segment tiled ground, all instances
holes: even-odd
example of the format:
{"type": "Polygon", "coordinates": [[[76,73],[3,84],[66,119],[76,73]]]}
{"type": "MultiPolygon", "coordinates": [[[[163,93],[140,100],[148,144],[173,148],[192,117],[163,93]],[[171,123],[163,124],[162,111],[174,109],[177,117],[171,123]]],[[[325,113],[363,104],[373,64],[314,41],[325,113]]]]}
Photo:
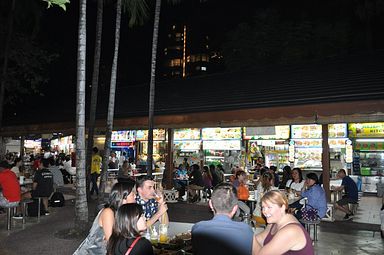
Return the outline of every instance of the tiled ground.
{"type": "Polygon", "coordinates": [[[382,198],[374,196],[363,196],[359,202],[359,205],[357,213],[352,221],[357,222],[373,224],[380,224],[380,211],[382,204],[382,198]]]}

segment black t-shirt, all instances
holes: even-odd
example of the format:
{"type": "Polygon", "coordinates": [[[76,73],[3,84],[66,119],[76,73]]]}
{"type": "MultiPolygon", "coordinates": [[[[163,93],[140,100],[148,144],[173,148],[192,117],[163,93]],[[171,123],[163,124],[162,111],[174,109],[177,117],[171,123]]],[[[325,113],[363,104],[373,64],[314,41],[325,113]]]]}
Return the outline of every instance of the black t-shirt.
{"type": "Polygon", "coordinates": [[[190,184],[194,184],[199,186],[204,187],[204,184],[201,171],[199,170],[193,170],[190,174],[190,184]]]}
{"type": "Polygon", "coordinates": [[[47,169],[42,169],[37,171],[36,171],[34,176],[34,180],[37,184],[37,186],[33,193],[33,196],[36,196],[49,197],[53,191],[53,174],[47,169]]]}
{"type": "MultiPolygon", "coordinates": [[[[136,243],[130,253],[130,255],[154,255],[153,249],[151,243],[146,239],[142,237],[136,242],[136,243]]],[[[116,255],[124,255],[132,244],[134,242],[135,238],[130,238],[132,239],[127,239],[119,240],[116,245],[116,247],[113,254],[116,255]]]]}

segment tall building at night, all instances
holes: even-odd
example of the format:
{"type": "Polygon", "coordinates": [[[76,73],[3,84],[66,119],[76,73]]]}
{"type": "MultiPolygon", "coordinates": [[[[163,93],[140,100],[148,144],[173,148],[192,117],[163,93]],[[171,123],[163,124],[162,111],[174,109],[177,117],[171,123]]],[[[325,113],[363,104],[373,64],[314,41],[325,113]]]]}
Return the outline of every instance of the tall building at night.
{"type": "Polygon", "coordinates": [[[197,30],[193,30],[192,26],[184,24],[174,24],[169,28],[166,39],[164,37],[164,46],[161,57],[163,61],[162,72],[163,78],[183,78],[210,73],[220,70],[223,64],[223,59],[217,50],[211,49],[210,38],[207,34],[197,30]]]}

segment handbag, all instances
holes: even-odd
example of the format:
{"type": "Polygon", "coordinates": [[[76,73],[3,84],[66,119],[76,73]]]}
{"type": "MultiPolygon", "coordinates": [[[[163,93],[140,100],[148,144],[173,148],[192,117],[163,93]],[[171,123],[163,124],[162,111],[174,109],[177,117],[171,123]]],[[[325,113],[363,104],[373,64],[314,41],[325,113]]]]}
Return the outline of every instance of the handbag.
{"type": "Polygon", "coordinates": [[[318,214],[318,210],[307,204],[307,206],[302,208],[301,210],[302,212],[302,219],[306,221],[315,221],[319,218],[318,214]]]}
{"type": "Polygon", "coordinates": [[[141,237],[142,236],[140,236],[136,237],[136,238],[131,245],[125,254],[125,255],[129,255],[131,251],[135,245],[139,240],[141,237]]]}

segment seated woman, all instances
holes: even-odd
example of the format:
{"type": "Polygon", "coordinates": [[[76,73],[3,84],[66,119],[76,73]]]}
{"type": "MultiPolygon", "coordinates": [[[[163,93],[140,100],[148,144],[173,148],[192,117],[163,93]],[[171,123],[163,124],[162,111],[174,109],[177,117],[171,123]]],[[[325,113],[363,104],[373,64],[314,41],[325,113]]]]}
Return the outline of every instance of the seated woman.
{"type": "MultiPolygon", "coordinates": [[[[301,197],[306,198],[307,202],[306,203],[306,208],[313,208],[317,210],[317,215],[320,219],[324,217],[326,215],[327,209],[327,204],[325,192],[323,188],[318,184],[318,178],[316,174],[314,173],[309,173],[306,175],[305,188],[307,189],[302,192],[301,193],[301,197]]],[[[295,213],[295,216],[299,219],[303,218],[302,217],[302,212],[303,211],[299,210],[295,213]]]]}
{"type": "Polygon", "coordinates": [[[72,255],[99,254],[106,254],[106,244],[110,237],[112,233],[112,229],[115,221],[115,212],[118,208],[124,204],[131,203],[135,203],[136,205],[134,188],[135,184],[134,181],[128,181],[126,182],[116,183],[112,188],[110,195],[108,204],[105,205],[103,209],[100,210],[96,217],[90,230],[89,234],[72,255]]]}
{"type": "Polygon", "coordinates": [[[189,180],[190,180],[188,188],[189,196],[191,202],[196,202],[201,198],[197,195],[196,190],[203,190],[204,188],[204,184],[202,174],[198,165],[197,164],[193,164],[191,167],[192,169],[191,173],[189,175],[189,180]]]}
{"type": "MultiPolygon", "coordinates": [[[[265,172],[262,176],[260,182],[257,187],[257,190],[255,199],[258,201],[262,198],[264,194],[271,190],[275,190],[278,188],[274,186],[274,175],[269,172],[265,172]]],[[[253,213],[253,217],[256,222],[261,225],[266,225],[266,222],[261,213],[261,205],[260,203],[256,203],[256,205],[255,209],[253,213]]]]}
{"type": "Polygon", "coordinates": [[[212,183],[213,179],[212,173],[211,172],[208,166],[204,166],[202,175],[204,184],[204,190],[208,191],[207,192],[207,196],[210,197],[211,195],[211,190],[213,187],[212,183]]]}
{"type": "MultiPolygon", "coordinates": [[[[301,191],[303,190],[305,181],[303,179],[302,172],[300,168],[294,168],[292,171],[292,179],[287,181],[286,186],[286,187],[290,193],[291,192],[295,193],[296,196],[300,195],[301,191]]],[[[296,211],[301,209],[302,207],[302,205],[299,200],[289,205],[290,208],[293,208],[289,211],[296,211]]]]}
{"type": "Polygon", "coordinates": [[[135,255],[143,254],[148,255],[153,255],[153,249],[151,243],[145,237],[140,236],[146,229],[146,223],[144,215],[141,206],[137,204],[124,204],[117,210],[115,223],[114,224],[112,234],[108,242],[107,251],[109,255],[122,255],[126,254],[135,255]]]}
{"type": "Polygon", "coordinates": [[[301,169],[299,168],[294,168],[291,173],[291,175],[292,179],[287,181],[286,186],[286,188],[293,190],[295,192],[301,192],[304,186],[304,182],[301,169]]]}
{"type": "Polygon", "coordinates": [[[118,182],[121,182],[131,178],[132,170],[131,166],[127,160],[125,160],[122,165],[118,172],[118,182]]]}
{"type": "Polygon", "coordinates": [[[268,225],[264,231],[254,236],[253,247],[253,254],[256,255],[275,254],[274,255],[284,254],[311,255],[315,253],[312,245],[312,241],[308,233],[297,220],[294,216],[287,213],[288,205],[288,201],[285,195],[283,195],[280,191],[274,190],[266,193],[261,199],[262,207],[262,211],[267,221],[268,225]]]}

